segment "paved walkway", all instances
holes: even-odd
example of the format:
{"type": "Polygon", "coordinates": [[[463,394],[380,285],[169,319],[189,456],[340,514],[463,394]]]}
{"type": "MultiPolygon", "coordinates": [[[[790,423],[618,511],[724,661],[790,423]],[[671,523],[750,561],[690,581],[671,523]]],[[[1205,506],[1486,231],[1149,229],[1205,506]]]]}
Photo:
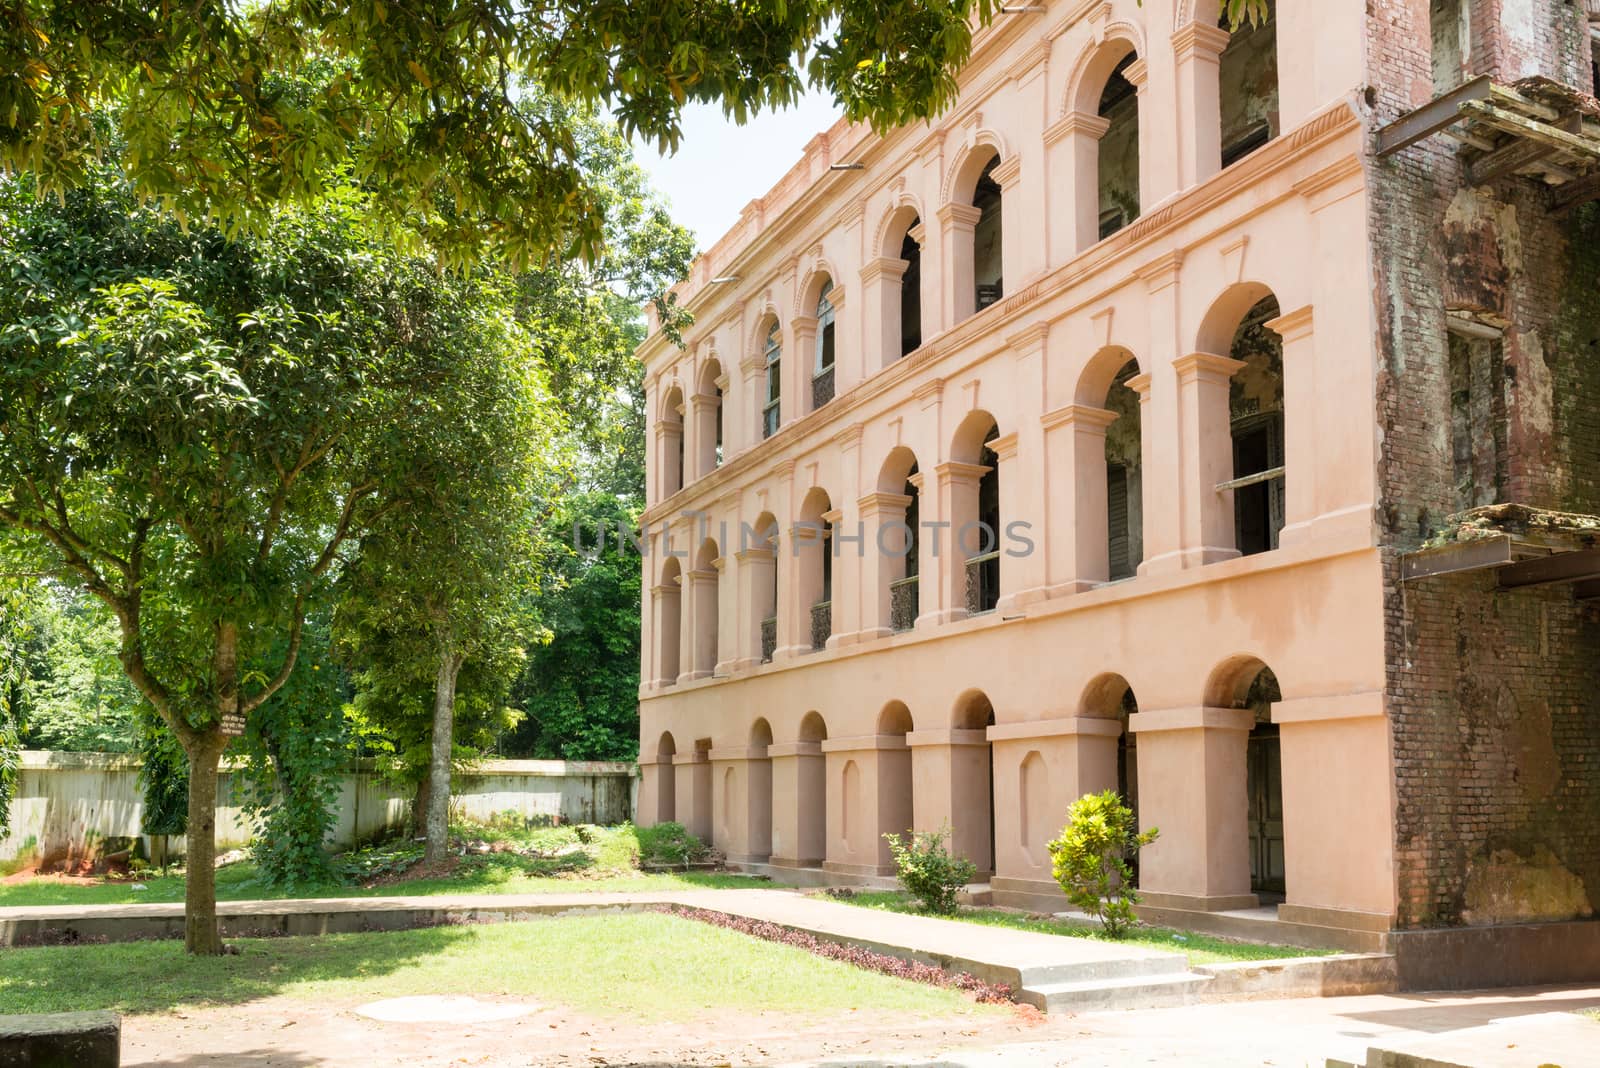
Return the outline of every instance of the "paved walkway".
{"type": "MultiPolygon", "coordinates": [[[[1139,946],[1064,937],[870,909],[778,889],[720,889],[684,891],[501,895],[470,894],[411,897],[375,897],[221,902],[218,907],[225,931],[236,937],[254,931],[295,934],[317,934],[444,922],[492,922],[602,910],[630,910],[663,903],[708,909],[804,930],[823,938],[859,945],[1019,988],[1030,983],[1186,971],[1184,956],[1139,946]]],[[[13,944],[52,931],[72,930],[85,937],[130,938],[181,933],[183,908],[177,903],[0,908],[0,944],[13,944]]]]}

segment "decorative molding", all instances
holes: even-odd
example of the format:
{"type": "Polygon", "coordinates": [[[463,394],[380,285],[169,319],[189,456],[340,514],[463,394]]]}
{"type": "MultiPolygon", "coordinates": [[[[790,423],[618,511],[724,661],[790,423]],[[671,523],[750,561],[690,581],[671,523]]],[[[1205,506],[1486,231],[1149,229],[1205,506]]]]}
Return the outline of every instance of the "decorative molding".
{"type": "Polygon", "coordinates": [[[974,206],[952,203],[946,203],[937,211],[937,218],[946,230],[954,229],[958,226],[969,228],[975,227],[982,215],[981,209],[974,206]]]}
{"type": "Polygon", "coordinates": [[[919,402],[922,408],[927,409],[932,403],[938,403],[942,397],[945,382],[943,378],[935,377],[920,384],[913,389],[911,395],[914,400],[919,402]]]}
{"type": "Polygon", "coordinates": [[[1111,347],[1116,306],[1108,306],[1089,316],[1092,332],[1092,337],[1096,347],[1096,351],[1111,347]]]}
{"type": "Polygon", "coordinates": [[[899,281],[909,266],[908,261],[893,257],[874,257],[863,265],[860,272],[860,278],[863,285],[870,285],[887,276],[890,281],[899,281]]]}
{"type": "Polygon", "coordinates": [[[1005,462],[1015,458],[1020,441],[1018,433],[1014,431],[1008,434],[997,437],[987,443],[987,447],[993,452],[999,461],[1005,462]]]}
{"type": "Polygon", "coordinates": [[[1070,404],[1044,414],[1040,419],[1042,425],[1048,431],[1064,426],[1094,428],[1104,429],[1110,426],[1119,416],[1116,412],[1109,410],[1086,405],[1070,404]]]}
{"type": "Polygon", "coordinates": [[[860,445],[864,431],[863,423],[857,422],[846,427],[834,435],[832,439],[833,444],[841,450],[846,450],[856,448],[860,445]]]}
{"type": "Polygon", "coordinates": [[[1099,116],[1074,110],[1067,112],[1044,131],[1043,138],[1046,146],[1052,146],[1065,138],[1081,134],[1097,141],[1101,139],[1109,129],[1110,120],[1099,116]]]}
{"type": "Polygon", "coordinates": [[[1179,271],[1185,258],[1184,250],[1175,248],[1134,269],[1134,275],[1146,282],[1148,291],[1153,294],[1176,284],[1179,271]]]}
{"type": "Polygon", "coordinates": [[[1177,30],[1171,37],[1171,44],[1180,62],[1192,56],[1205,56],[1214,60],[1218,58],[1228,45],[1231,35],[1228,31],[1214,25],[1191,21],[1177,30]]]}
{"type": "Polygon", "coordinates": [[[1222,264],[1220,278],[1228,285],[1240,284],[1245,278],[1245,258],[1250,238],[1246,233],[1220,249],[1222,264]]]}
{"type": "Polygon", "coordinates": [[[1015,154],[996,165],[991,172],[991,176],[1004,192],[1012,190],[1020,177],[1021,165],[1020,154],[1015,154]]]}
{"type": "Polygon", "coordinates": [[[1214,376],[1226,380],[1246,366],[1245,362],[1216,354],[1199,352],[1175,358],[1171,363],[1178,376],[1180,383],[1206,376],[1214,376]]]}
{"type": "Polygon", "coordinates": [[[1293,310],[1263,324],[1282,338],[1285,343],[1301,340],[1311,335],[1313,331],[1313,305],[1306,305],[1298,309],[1293,310]]]}

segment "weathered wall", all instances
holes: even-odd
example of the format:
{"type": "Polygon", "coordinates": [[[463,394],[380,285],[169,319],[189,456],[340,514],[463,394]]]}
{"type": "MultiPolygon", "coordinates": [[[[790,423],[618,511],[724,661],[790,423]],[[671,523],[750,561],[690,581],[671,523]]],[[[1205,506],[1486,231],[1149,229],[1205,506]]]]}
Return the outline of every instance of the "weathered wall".
{"type": "MultiPolygon", "coordinates": [[[[44,862],[82,854],[96,838],[138,837],[142,808],[137,758],[100,754],[39,752],[25,752],[17,795],[12,802],[10,832],[0,839],[0,864],[32,851],[44,862]]],[[[468,815],[483,819],[512,809],[525,817],[559,817],[562,822],[615,823],[631,818],[634,764],[629,763],[512,760],[483,762],[473,773],[455,777],[453,804],[468,815]]],[[[403,824],[411,802],[382,783],[368,764],[342,778],[331,844],[344,845],[403,824]]],[[[218,789],[217,840],[222,849],[245,844],[253,835],[225,766],[218,789]]],[[[182,840],[168,842],[172,851],[182,852],[182,840]]]]}
{"type": "MultiPolygon", "coordinates": [[[[1488,189],[1463,188],[1453,142],[1436,137],[1370,167],[1378,369],[1380,524],[1384,547],[1387,692],[1395,770],[1395,831],[1400,927],[1472,924],[1585,916],[1600,900],[1600,626],[1574,603],[1569,587],[1497,595],[1487,575],[1462,575],[1399,584],[1398,556],[1417,547],[1461,502],[1459,442],[1452,433],[1452,404],[1471,403],[1471,471],[1483,472],[1482,451],[1500,449],[1500,499],[1563,511],[1600,512],[1600,228],[1595,204],[1564,218],[1551,217],[1545,192],[1526,179],[1507,179],[1488,189]],[[1476,384],[1504,394],[1466,399],[1450,372],[1448,313],[1501,330],[1502,378],[1476,384]]],[[[1557,0],[1473,0],[1470,7],[1471,73],[1489,73],[1506,82],[1537,72],[1582,86],[1589,75],[1582,9],[1557,0]]],[[[1433,90],[1428,0],[1374,0],[1369,6],[1369,99],[1381,124],[1427,101],[1433,90]]]]}

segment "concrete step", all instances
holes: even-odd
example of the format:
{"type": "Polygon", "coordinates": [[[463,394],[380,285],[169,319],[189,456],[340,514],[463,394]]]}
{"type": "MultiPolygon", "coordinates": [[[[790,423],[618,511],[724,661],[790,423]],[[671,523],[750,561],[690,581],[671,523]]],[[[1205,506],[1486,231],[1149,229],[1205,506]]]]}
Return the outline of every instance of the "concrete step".
{"type": "Polygon", "coordinates": [[[1020,984],[1022,988],[1068,984],[1107,982],[1117,980],[1133,980],[1154,976],[1169,976],[1186,972],[1188,959],[1182,954],[1153,954],[1135,957],[1095,959],[1026,966],[1020,969],[1020,984]]]}
{"type": "Polygon", "coordinates": [[[1208,976],[1185,972],[1171,972],[1163,974],[1045,984],[1025,987],[1019,994],[1019,998],[1046,1012],[1143,1009],[1171,1007],[1189,1004],[1199,999],[1200,993],[1212,979],[1208,976]]]}

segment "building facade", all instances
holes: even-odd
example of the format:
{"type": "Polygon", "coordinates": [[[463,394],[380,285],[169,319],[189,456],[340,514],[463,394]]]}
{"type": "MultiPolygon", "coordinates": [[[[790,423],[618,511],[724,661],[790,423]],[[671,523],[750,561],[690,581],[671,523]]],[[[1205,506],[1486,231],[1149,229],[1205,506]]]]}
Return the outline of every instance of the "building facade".
{"type": "MultiPolygon", "coordinates": [[[[1384,0],[1367,5],[1283,0],[1267,23],[1229,34],[1203,0],[1063,0],[999,19],[977,35],[958,103],[935,122],[880,135],[840,122],[696,264],[676,298],[695,318],[678,346],[653,326],[643,347],[650,429],[644,566],[640,822],[678,819],[740,864],[822,869],[842,877],[892,873],[883,833],[946,826],[1004,905],[1061,908],[1046,849],[1074,798],[1118,788],[1160,837],[1142,853],[1138,876],[1148,916],[1204,927],[1218,913],[1273,904],[1282,931],[1371,947],[1399,932],[1587,918],[1600,891],[1600,634],[1576,585],[1505,591],[1494,568],[1457,568],[1475,531],[1523,558],[1589,551],[1579,520],[1530,543],[1525,510],[1600,513],[1599,423],[1582,394],[1600,360],[1595,205],[1551,206],[1590,179],[1574,164],[1553,175],[1468,133],[1500,172],[1487,183],[1442,135],[1382,151],[1380,131],[1481,74],[1507,84],[1534,74],[1592,92],[1591,13],[1561,0],[1384,0]],[[1536,912],[1489,904],[1507,883],[1538,885],[1536,912]]],[[[1585,142],[1600,130],[1581,99],[1571,114],[1533,113],[1585,142]]]]}

